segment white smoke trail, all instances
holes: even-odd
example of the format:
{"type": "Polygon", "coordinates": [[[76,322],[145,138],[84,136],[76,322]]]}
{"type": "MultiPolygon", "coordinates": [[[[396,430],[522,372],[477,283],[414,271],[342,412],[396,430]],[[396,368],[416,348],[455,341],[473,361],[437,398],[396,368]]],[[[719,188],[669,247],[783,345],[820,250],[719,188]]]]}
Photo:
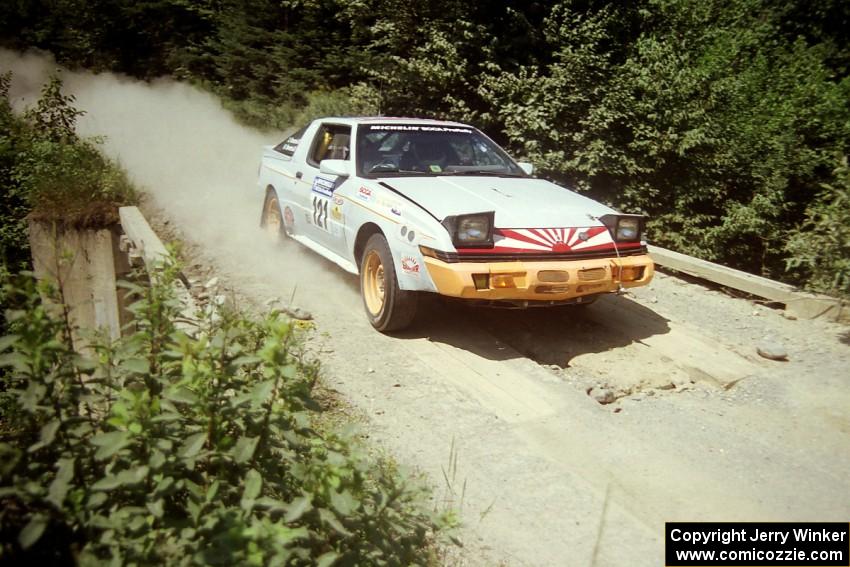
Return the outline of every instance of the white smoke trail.
{"type": "MultiPolygon", "coordinates": [[[[266,291],[287,300],[297,288],[295,304],[336,317],[340,307],[362,319],[359,302],[352,279],[294,243],[275,248],[257,228],[264,194],[255,184],[262,146],[279,142],[284,133],[265,134],[239,124],[214,96],[186,84],[164,79],[144,82],[108,73],[97,74],[61,70],[65,92],[76,97],[76,107],[87,113],[78,120],[78,132],[84,136],[104,136],[104,152],[118,161],[129,173],[135,184],[153,199],[189,240],[198,244],[224,268],[266,286],[266,291]],[[328,304],[338,306],[328,311],[328,304]]],[[[57,66],[51,56],[41,53],[22,54],[0,49],[0,71],[11,70],[14,74],[9,96],[17,110],[34,104],[44,83],[57,66]]]]}

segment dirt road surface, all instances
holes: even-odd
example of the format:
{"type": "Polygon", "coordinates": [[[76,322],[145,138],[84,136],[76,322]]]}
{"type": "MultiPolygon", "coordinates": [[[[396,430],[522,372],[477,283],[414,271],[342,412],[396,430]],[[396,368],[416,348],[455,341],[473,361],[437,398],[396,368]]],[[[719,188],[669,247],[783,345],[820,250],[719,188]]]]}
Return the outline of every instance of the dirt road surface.
{"type": "MultiPolygon", "coordinates": [[[[106,136],[105,148],[153,198],[147,207],[162,230],[185,241],[195,262],[189,270],[218,276],[223,290],[251,306],[275,297],[312,311],[318,324],[315,350],[321,353],[325,379],[362,417],[368,437],[402,463],[427,473],[439,496],[453,495],[465,522],[462,553],[451,561],[465,565],[662,565],[664,521],[848,521],[850,512],[850,335],[847,328],[820,321],[787,320],[777,311],[663,274],[650,286],[627,296],[606,298],[587,308],[557,311],[487,311],[431,302],[416,328],[393,338],[373,332],[362,313],[356,279],[293,244],[275,249],[256,229],[263,195],[254,185],[261,145],[280,141],[280,134],[265,135],[237,125],[213,98],[184,85],[167,82],[141,83],[108,75],[66,73],[66,84],[86,113],[79,123],[84,134],[106,136]],[[768,336],[788,349],[789,362],[775,362],[757,356],[755,347],[768,336]],[[457,455],[457,471],[446,479],[452,445],[457,455]]],[[[0,52],[0,67],[16,71],[12,95],[18,105],[30,101],[51,65],[45,58],[0,52]]]]}

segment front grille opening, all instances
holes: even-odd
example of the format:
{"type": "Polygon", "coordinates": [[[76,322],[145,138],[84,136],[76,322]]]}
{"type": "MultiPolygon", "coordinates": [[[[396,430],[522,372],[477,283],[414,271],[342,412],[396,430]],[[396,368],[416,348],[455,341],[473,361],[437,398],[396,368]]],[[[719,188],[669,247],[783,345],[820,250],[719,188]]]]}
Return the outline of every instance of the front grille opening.
{"type": "Polygon", "coordinates": [[[542,282],[551,283],[560,283],[568,281],[569,277],[568,272],[560,270],[542,270],[538,272],[538,280],[542,282]]]}
{"type": "Polygon", "coordinates": [[[580,270],[578,273],[578,277],[580,281],[595,281],[600,280],[605,278],[606,274],[606,269],[601,267],[599,268],[595,268],[580,270]]]}
{"type": "Polygon", "coordinates": [[[569,291],[569,285],[539,285],[534,288],[535,293],[542,294],[558,294],[565,293],[569,291]]]}

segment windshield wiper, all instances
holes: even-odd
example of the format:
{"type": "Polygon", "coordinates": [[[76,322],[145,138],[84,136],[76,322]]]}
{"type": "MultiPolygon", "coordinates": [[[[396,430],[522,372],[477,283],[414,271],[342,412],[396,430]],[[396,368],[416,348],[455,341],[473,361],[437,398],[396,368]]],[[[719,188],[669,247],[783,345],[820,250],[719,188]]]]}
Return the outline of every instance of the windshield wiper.
{"type": "Polygon", "coordinates": [[[398,166],[394,164],[390,163],[380,163],[375,165],[369,169],[368,173],[381,173],[398,172],[400,171],[398,166]]]}
{"type": "Polygon", "coordinates": [[[440,174],[463,176],[482,176],[505,177],[522,177],[522,175],[508,172],[501,172],[485,170],[449,170],[440,172],[440,174]]]}

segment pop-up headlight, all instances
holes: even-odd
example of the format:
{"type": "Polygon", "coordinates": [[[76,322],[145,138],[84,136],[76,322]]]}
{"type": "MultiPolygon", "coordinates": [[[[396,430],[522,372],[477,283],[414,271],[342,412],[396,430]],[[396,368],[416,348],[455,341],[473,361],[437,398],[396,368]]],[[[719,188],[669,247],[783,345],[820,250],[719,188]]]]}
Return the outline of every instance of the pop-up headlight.
{"type": "Polygon", "coordinates": [[[616,242],[637,242],[641,240],[644,231],[645,219],[644,215],[624,214],[608,214],[598,218],[607,228],[616,242]]]}
{"type": "Polygon", "coordinates": [[[617,225],[616,236],[616,240],[621,241],[633,241],[638,238],[640,231],[640,226],[639,219],[635,218],[620,218],[617,225]]]}
{"type": "Polygon", "coordinates": [[[494,211],[445,217],[442,223],[451,236],[453,244],[456,248],[491,248],[493,244],[493,237],[494,211]]]}

